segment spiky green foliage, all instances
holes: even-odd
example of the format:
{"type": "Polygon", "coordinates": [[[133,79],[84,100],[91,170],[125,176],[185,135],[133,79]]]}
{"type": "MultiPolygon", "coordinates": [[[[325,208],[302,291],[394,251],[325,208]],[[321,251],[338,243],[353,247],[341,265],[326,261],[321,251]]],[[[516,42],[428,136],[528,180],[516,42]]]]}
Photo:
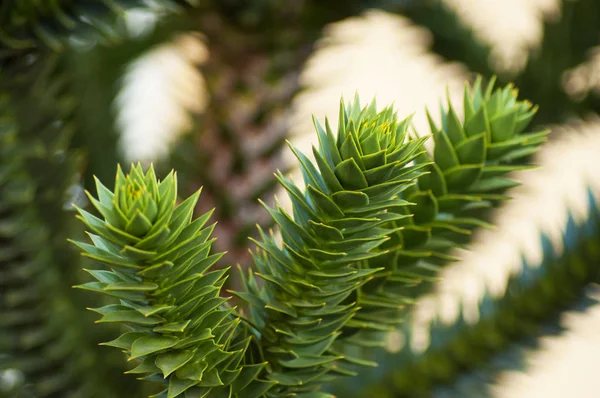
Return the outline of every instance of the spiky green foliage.
{"type": "Polygon", "coordinates": [[[272,394],[276,396],[307,393],[314,390],[334,372],[346,373],[343,361],[355,362],[350,358],[344,358],[329,348],[345,327],[354,328],[370,327],[371,323],[364,319],[353,319],[358,309],[354,292],[371,278],[376,269],[365,269],[368,260],[381,254],[379,248],[397,228],[392,222],[411,217],[391,211],[410,204],[398,196],[420,175],[419,167],[409,163],[423,151],[422,140],[408,140],[407,131],[410,119],[399,121],[391,107],[377,113],[374,102],[362,109],[356,96],[354,103],[340,106],[340,120],[336,135],[327,123],[325,130],[316,122],[320,148],[313,148],[316,165],[297,149],[291,148],[299,161],[306,187],[304,192],[279,172],[278,179],[288,192],[293,205],[293,217],[280,208],[267,208],[281,229],[282,245],[277,244],[274,235],[262,232],[257,244],[261,250],[254,254],[255,268],[245,281],[247,292],[236,293],[251,306],[250,319],[260,333],[258,338],[272,369],[269,377],[279,383],[272,394]],[[258,285],[255,274],[265,281],[263,286],[258,285]]]}
{"type": "MultiPolygon", "coordinates": [[[[280,207],[265,206],[280,228],[282,242],[259,228],[258,250],[253,253],[254,266],[243,280],[246,291],[233,293],[249,304],[249,313],[240,319],[219,295],[227,270],[206,272],[222,255],[210,253],[212,227],[204,228],[210,212],[192,222],[192,213],[199,196],[199,191],[176,207],[177,184],[173,172],[159,184],[152,168],[145,175],[139,165],[126,176],[118,170],[113,193],[96,180],[98,199],[88,196],[103,218],[98,218],[79,208],[80,217],[91,231],[93,245],[75,242],[88,257],[105,263],[111,271],[87,271],[98,280],[79,287],[118,297],[122,303],[95,309],[103,316],[99,322],[124,322],[131,330],[108,344],[123,349],[131,359],[142,358],[140,366],[129,372],[146,374],[146,380],[167,380],[169,398],[187,391],[217,394],[251,394],[235,386],[236,377],[244,370],[269,381],[256,380],[247,387],[257,396],[329,396],[318,392],[320,385],[338,375],[353,375],[355,365],[373,365],[343,349],[336,341],[370,347],[378,343],[363,341],[357,330],[391,330],[404,318],[397,310],[412,300],[403,293],[422,278],[424,265],[413,260],[431,257],[434,238],[457,244],[447,232],[460,236],[483,222],[477,217],[464,218],[462,212],[489,207],[493,200],[505,198],[494,193],[515,183],[497,176],[522,167],[508,163],[536,149],[547,133],[521,134],[535,110],[527,103],[518,101],[511,87],[492,91],[493,82],[483,91],[479,80],[472,91],[465,90],[465,127],[458,120],[450,104],[439,131],[432,122],[435,150],[430,157],[422,146],[426,139],[408,136],[411,117],[400,121],[391,106],[377,113],[375,101],[363,108],[357,96],[352,104],[341,104],[337,132],[314,121],[320,145],[313,148],[314,162],[292,147],[299,161],[305,185],[304,191],[280,172],[276,176],[290,196],[293,210],[291,215],[280,207]],[[415,236],[427,238],[413,247],[415,236]],[[205,343],[217,351],[206,351],[205,343]],[[245,327],[236,327],[242,318],[245,327]]],[[[443,251],[437,257],[447,259],[443,251]]]]}
{"type": "MultiPolygon", "coordinates": [[[[479,304],[479,320],[475,323],[466,322],[462,310],[453,324],[446,324],[436,318],[430,325],[430,345],[424,352],[414,351],[410,345],[412,338],[412,324],[408,321],[403,331],[405,345],[400,353],[391,354],[381,350],[371,358],[381,364],[377,370],[361,372],[361,376],[345,384],[337,384],[335,392],[344,397],[369,397],[375,394],[374,390],[364,389],[360,386],[376,386],[378,396],[431,396],[437,387],[452,385],[458,378],[473,370],[475,378],[485,376],[484,382],[492,380],[494,372],[506,367],[501,358],[491,362],[494,357],[508,350],[511,345],[531,338],[536,339],[549,330],[547,321],[557,322],[558,316],[584,296],[586,287],[598,282],[600,271],[597,265],[600,258],[600,241],[598,236],[599,216],[596,197],[589,191],[589,216],[581,222],[576,222],[573,216],[569,215],[563,238],[563,252],[559,255],[547,236],[542,235],[541,242],[543,257],[539,264],[532,265],[523,259],[523,268],[511,276],[507,284],[505,296],[496,297],[491,294],[485,294],[479,304]]],[[[456,386],[461,390],[444,389],[444,396],[464,396],[465,388],[477,388],[478,396],[485,396],[487,390],[481,380],[467,380],[456,386]]]]}
{"type": "Polygon", "coordinates": [[[211,267],[220,259],[221,253],[209,253],[214,240],[209,237],[215,225],[205,227],[211,212],[192,221],[193,209],[200,195],[199,191],[178,205],[176,175],[171,173],[159,183],[151,167],[145,174],[139,164],[126,175],[118,168],[114,193],[97,181],[98,200],[87,194],[102,218],[78,208],[80,218],[93,233],[88,233],[93,243],[74,242],[86,256],[108,265],[109,270],[87,270],[97,281],[77,286],[82,289],[102,293],[119,298],[121,303],[93,309],[102,316],[98,322],[116,322],[126,326],[127,331],[116,339],[103,344],[119,348],[125,352],[130,360],[140,359],[141,363],[127,373],[142,374],[144,379],[168,383],[164,395],[170,398],[183,395],[196,397],[213,396],[257,397],[273,383],[253,379],[265,364],[258,363],[244,368],[242,361],[251,337],[246,337],[239,325],[240,319],[232,315],[234,309],[226,305],[227,299],[219,296],[220,289],[226,278],[226,269],[211,271],[211,267]]]}
{"type": "MultiPolygon", "coordinates": [[[[361,288],[358,305],[363,308],[358,316],[368,319],[378,316],[384,323],[393,324],[395,317],[389,315],[406,305],[429,289],[440,267],[454,260],[448,251],[466,242],[474,228],[490,226],[484,220],[485,210],[497,206],[499,202],[509,198],[501,194],[505,189],[519,184],[505,175],[531,166],[519,164],[521,158],[537,150],[549,131],[529,133],[523,132],[537,110],[527,101],[518,101],[516,91],[510,86],[493,90],[494,80],[490,82],[484,90],[479,78],[472,87],[465,85],[464,102],[464,116],[461,122],[449,101],[446,110],[442,109],[442,124],[439,128],[429,116],[434,143],[433,154],[420,153],[414,162],[427,173],[419,177],[416,184],[402,192],[401,197],[416,205],[391,210],[404,215],[414,214],[414,216],[395,223],[400,227],[382,247],[388,252],[369,261],[370,268],[384,268],[383,272],[376,274],[373,281],[361,288]]],[[[360,345],[373,345],[368,340],[356,338],[354,342],[360,345]]]]}

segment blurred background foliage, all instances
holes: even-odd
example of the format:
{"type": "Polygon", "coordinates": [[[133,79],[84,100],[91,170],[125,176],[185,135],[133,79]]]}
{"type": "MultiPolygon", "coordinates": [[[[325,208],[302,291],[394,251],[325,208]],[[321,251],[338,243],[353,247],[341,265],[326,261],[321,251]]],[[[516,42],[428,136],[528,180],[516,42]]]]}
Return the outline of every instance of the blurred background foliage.
{"type": "MultiPolygon", "coordinates": [[[[515,190],[516,201],[489,215],[500,225],[496,231],[475,232],[470,253],[459,252],[462,261],[442,272],[443,282],[411,310],[404,329],[382,337],[388,345],[362,355],[381,365],[327,388],[343,397],[398,397],[563,396],[568,389],[580,388],[578,396],[593,396],[599,386],[588,369],[593,350],[574,359],[547,343],[548,336],[561,335],[562,344],[574,348],[574,341],[595,342],[584,332],[598,327],[597,283],[599,257],[597,212],[600,91],[600,3],[596,0],[405,0],[299,1],[69,0],[3,0],[0,11],[0,395],[8,397],[142,397],[152,393],[149,387],[124,374],[124,358],[96,344],[115,334],[109,327],[94,327],[84,307],[96,306],[93,299],[70,288],[84,278],[85,262],[66,247],[65,238],[79,234],[69,203],[86,204],[82,190],[91,186],[93,174],[109,184],[118,162],[153,162],[164,172],[175,167],[186,195],[204,186],[198,213],[215,207],[217,250],[228,250],[224,263],[247,265],[248,236],[254,234],[256,224],[269,228],[271,221],[256,199],[271,202],[276,186],[273,171],[292,172],[284,141],[291,140],[301,147],[312,144],[310,116],[335,115],[339,94],[377,95],[380,104],[393,101],[405,114],[433,106],[447,88],[449,97],[460,96],[463,80],[496,75],[500,84],[513,82],[523,97],[540,106],[532,129],[553,128],[549,144],[535,160],[544,170],[517,175],[527,187],[515,190]],[[554,352],[554,361],[572,365],[544,369],[545,379],[534,361],[554,352]],[[546,389],[557,372],[570,381],[565,386],[546,389]],[[580,314],[575,326],[565,323],[565,314],[580,314]]],[[[415,117],[416,130],[425,131],[425,118],[415,117]]]]}

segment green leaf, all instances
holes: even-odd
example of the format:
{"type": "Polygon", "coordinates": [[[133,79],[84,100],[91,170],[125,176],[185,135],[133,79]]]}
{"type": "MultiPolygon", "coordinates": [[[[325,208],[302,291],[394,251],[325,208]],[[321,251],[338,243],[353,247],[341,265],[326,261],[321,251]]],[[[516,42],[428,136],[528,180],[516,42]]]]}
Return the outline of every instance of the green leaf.
{"type": "Polygon", "coordinates": [[[300,357],[289,360],[279,360],[279,363],[283,366],[290,368],[308,368],[329,363],[344,358],[340,356],[332,356],[324,355],[322,356],[314,356],[300,357]]]}
{"type": "Polygon", "coordinates": [[[483,165],[481,164],[472,164],[468,165],[460,165],[444,171],[444,176],[450,192],[460,191],[464,191],[464,187],[467,187],[474,183],[479,177],[481,173],[483,165]]]}
{"type": "Polygon", "coordinates": [[[216,387],[224,385],[223,382],[219,376],[219,372],[215,369],[213,369],[204,374],[201,381],[197,383],[198,386],[203,387],[216,387]]]}
{"type": "Polygon", "coordinates": [[[132,291],[149,292],[157,289],[158,285],[154,283],[143,282],[139,283],[129,282],[118,282],[116,283],[112,283],[105,286],[103,290],[110,291],[132,291]]]}
{"type": "Polygon", "coordinates": [[[318,223],[311,220],[309,220],[309,224],[315,232],[317,236],[323,239],[330,240],[339,240],[343,239],[343,235],[340,230],[322,223],[318,223]]]}
{"type": "Polygon", "coordinates": [[[130,350],[132,343],[139,338],[143,336],[143,333],[135,332],[129,332],[123,334],[116,339],[108,342],[100,343],[99,345],[109,346],[119,348],[126,350],[130,350]]]}
{"type": "Polygon", "coordinates": [[[495,178],[482,179],[477,182],[471,186],[469,190],[472,192],[486,192],[498,190],[503,190],[511,188],[520,185],[519,182],[508,178],[494,177],[495,178]]]}
{"type": "Polygon", "coordinates": [[[137,210],[131,219],[127,224],[125,228],[125,232],[134,236],[138,237],[142,237],[152,228],[152,224],[144,214],[139,210],[137,210]]]}
{"type": "Polygon", "coordinates": [[[331,192],[335,192],[343,190],[343,188],[331,167],[336,167],[334,166],[330,166],[323,158],[321,154],[313,148],[313,153],[323,179],[326,185],[331,192]]]}
{"type": "Polygon", "coordinates": [[[183,366],[176,371],[176,376],[181,379],[186,379],[198,381],[202,379],[203,374],[208,365],[205,361],[193,361],[195,362],[188,363],[183,366]]]}
{"type": "Polygon", "coordinates": [[[341,191],[333,193],[332,197],[333,201],[343,209],[346,208],[358,208],[369,204],[369,196],[361,192],[351,191],[341,191]]]}
{"type": "Polygon", "coordinates": [[[485,162],[486,154],[486,147],[485,134],[483,133],[470,137],[469,139],[465,140],[459,144],[455,147],[459,160],[461,164],[481,164],[485,162]]]}
{"type": "Polygon", "coordinates": [[[459,165],[459,160],[457,155],[449,139],[444,133],[439,133],[434,135],[434,141],[435,145],[434,150],[434,158],[435,162],[440,168],[443,172],[459,165]]]}
{"type": "Polygon", "coordinates": [[[192,320],[186,320],[188,321],[180,322],[169,323],[167,324],[158,326],[153,329],[154,332],[161,333],[183,333],[191,321],[192,320]]]}
{"type": "Polygon", "coordinates": [[[131,355],[129,360],[162,351],[175,346],[179,342],[178,338],[170,336],[154,336],[150,335],[148,336],[144,336],[140,338],[133,342],[131,349],[131,355]]]}
{"type": "Polygon", "coordinates": [[[170,398],[174,398],[180,395],[190,388],[197,384],[199,381],[184,379],[180,379],[176,377],[170,377],[169,380],[168,394],[167,397],[170,398]]]}
{"type": "Polygon", "coordinates": [[[458,118],[450,102],[448,102],[448,111],[446,128],[442,133],[446,133],[451,143],[455,146],[461,142],[467,137],[458,118]]]}
{"type": "Polygon", "coordinates": [[[418,184],[420,189],[424,191],[431,190],[435,196],[444,196],[447,192],[447,188],[445,180],[442,172],[435,163],[428,167],[429,174],[422,175],[418,179],[418,184]]]}
{"type": "Polygon", "coordinates": [[[307,191],[310,196],[315,204],[321,209],[323,213],[332,218],[339,218],[344,216],[344,214],[340,208],[335,204],[335,202],[322,192],[310,185],[307,186],[307,191]]]}
{"type": "Polygon", "coordinates": [[[498,116],[490,120],[492,138],[492,142],[498,142],[505,141],[513,137],[515,131],[517,114],[517,109],[513,109],[506,113],[498,116]]]}
{"type": "Polygon", "coordinates": [[[182,351],[174,351],[162,354],[157,357],[155,363],[158,368],[160,368],[165,378],[175,371],[182,367],[191,360],[194,356],[193,351],[187,350],[182,351]]]}
{"type": "Polygon", "coordinates": [[[248,398],[257,398],[261,397],[277,383],[273,381],[269,381],[261,380],[257,379],[252,381],[251,383],[240,392],[239,397],[248,398]]]}
{"type": "Polygon", "coordinates": [[[335,170],[335,174],[341,182],[343,187],[350,190],[357,190],[367,188],[368,184],[366,179],[361,170],[355,161],[351,158],[352,159],[346,159],[336,166],[335,170]]]}
{"type": "Polygon", "coordinates": [[[156,325],[164,322],[164,319],[156,316],[145,316],[137,311],[133,310],[126,310],[122,311],[117,311],[108,313],[101,318],[97,323],[102,323],[119,322],[135,324],[140,325],[156,325]]]}
{"type": "Polygon", "coordinates": [[[420,191],[408,197],[410,198],[408,199],[416,205],[410,207],[413,214],[414,219],[416,224],[425,224],[434,220],[438,212],[438,206],[437,201],[435,197],[431,191],[420,191]]]}
{"type": "Polygon", "coordinates": [[[491,135],[489,138],[487,134],[491,131],[487,117],[485,107],[481,107],[470,120],[466,120],[464,128],[467,136],[472,137],[478,135],[482,133],[486,134],[487,140],[491,142],[491,135]]]}
{"type": "Polygon", "coordinates": [[[150,373],[152,374],[160,372],[160,370],[155,364],[155,357],[145,357],[138,366],[132,369],[125,372],[127,374],[137,374],[150,373]]]}

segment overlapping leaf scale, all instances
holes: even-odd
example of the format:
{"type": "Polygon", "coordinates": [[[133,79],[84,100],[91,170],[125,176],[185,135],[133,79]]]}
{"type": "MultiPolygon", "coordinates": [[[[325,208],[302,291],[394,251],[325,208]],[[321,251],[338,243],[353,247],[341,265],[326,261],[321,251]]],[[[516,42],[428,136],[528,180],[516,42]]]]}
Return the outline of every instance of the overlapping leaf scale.
{"type": "Polygon", "coordinates": [[[319,142],[318,148],[313,148],[314,163],[296,149],[291,148],[299,161],[305,184],[304,191],[280,173],[277,177],[290,196],[294,214],[287,214],[281,207],[267,208],[280,228],[282,240],[280,245],[274,236],[261,230],[254,256],[254,267],[244,280],[247,291],[236,293],[250,305],[249,321],[256,327],[265,358],[271,363],[270,379],[279,382],[270,395],[307,394],[317,390],[320,383],[330,378],[333,372],[347,374],[342,359],[349,361],[331,349],[331,345],[341,333],[371,326],[367,321],[356,317],[359,299],[355,291],[379,270],[367,268],[367,260],[381,254],[379,248],[396,228],[395,222],[411,216],[389,211],[407,206],[408,202],[399,198],[399,194],[412,184],[420,167],[409,164],[422,150],[422,140],[407,140],[407,128],[410,118],[399,122],[392,108],[386,108],[378,113],[374,102],[362,109],[357,96],[352,104],[341,104],[339,125],[336,136],[326,121],[325,128],[315,121],[319,142]],[[256,275],[264,281],[264,285],[258,285],[256,275]]]}
{"type": "Polygon", "coordinates": [[[259,363],[245,368],[243,361],[246,349],[251,339],[239,326],[240,320],[219,294],[226,277],[227,269],[210,270],[223,254],[213,254],[210,250],[214,239],[209,239],[214,226],[206,226],[211,211],[192,221],[193,209],[199,197],[200,191],[176,206],[177,186],[176,175],[172,172],[162,181],[158,181],[151,166],[145,175],[140,165],[133,166],[127,176],[118,168],[114,193],[97,181],[98,200],[88,194],[90,200],[102,217],[101,219],[82,209],[78,209],[79,217],[87,226],[92,243],[74,242],[82,251],[84,255],[108,265],[108,270],[86,270],[97,280],[77,287],[117,297],[120,303],[92,309],[101,316],[98,322],[116,322],[126,326],[127,331],[115,340],[102,344],[120,349],[139,364],[127,373],[138,374],[144,379],[168,384],[162,395],[169,398],[181,396],[198,397],[257,397],[273,383],[258,380],[254,377],[265,364],[259,363]]]}
{"type": "Polygon", "coordinates": [[[578,223],[572,213],[568,215],[561,245],[563,252],[558,254],[549,237],[543,234],[539,237],[543,255],[539,264],[530,264],[523,258],[522,269],[509,278],[504,296],[497,297],[491,293],[485,294],[479,302],[479,320],[475,323],[466,322],[464,312],[460,310],[456,320],[451,324],[435,318],[429,326],[429,346],[425,351],[414,350],[411,344],[413,337],[412,322],[407,322],[402,331],[404,344],[400,352],[391,353],[382,349],[368,353],[365,357],[379,363],[379,369],[365,369],[360,376],[331,386],[330,390],[339,396],[350,397],[374,397],[374,391],[363,390],[362,386],[379,385],[381,389],[378,394],[390,394],[401,397],[410,396],[430,395],[436,387],[451,385],[459,378],[480,370],[487,373],[486,378],[491,379],[494,372],[502,369],[501,357],[495,357],[512,345],[531,340],[537,341],[547,330],[557,330],[557,323],[564,312],[573,309],[572,305],[579,302],[589,305],[594,301],[581,299],[586,295],[586,289],[598,283],[600,272],[598,265],[600,257],[600,210],[593,192],[588,190],[589,216],[578,223]]]}
{"type": "Polygon", "coordinates": [[[513,172],[533,167],[524,163],[523,159],[538,150],[550,131],[529,132],[525,130],[538,109],[528,101],[518,100],[518,91],[511,85],[494,89],[495,79],[491,79],[484,91],[479,77],[471,89],[466,85],[463,99],[464,115],[461,121],[449,102],[447,111],[442,109],[442,123],[439,129],[429,116],[430,127],[435,143],[433,156],[434,164],[428,167],[432,174],[420,178],[418,185],[420,194],[430,192],[435,199],[435,208],[428,220],[437,236],[453,238],[460,235],[468,235],[473,228],[487,225],[481,218],[481,209],[489,208],[508,198],[502,194],[507,189],[520,184],[506,175],[513,172]]]}
{"type": "Polygon", "coordinates": [[[479,77],[471,88],[465,85],[464,100],[464,118],[460,120],[449,100],[445,111],[442,106],[441,127],[437,127],[428,113],[434,144],[433,154],[422,153],[414,162],[423,166],[428,173],[419,177],[416,184],[402,193],[403,198],[416,205],[401,211],[414,213],[412,218],[404,220],[404,228],[396,234],[384,246],[390,253],[370,261],[371,268],[385,267],[388,272],[364,287],[362,293],[369,296],[369,301],[377,303],[388,302],[395,303],[403,299],[408,302],[426,291],[436,279],[438,268],[454,260],[448,250],[468,242],[472,229],[491,226],[485,221],[486,211],[508,198],[502,191],[519,183],[506,176],[512,172],[529,168],[521,159],[537,150],[545,140],[548,132],[523,133],[537,109],[526,101],[518,101],[516,91],[511,85],[493,90],[494,80],[490,81],[484,91],[479,77]]]}

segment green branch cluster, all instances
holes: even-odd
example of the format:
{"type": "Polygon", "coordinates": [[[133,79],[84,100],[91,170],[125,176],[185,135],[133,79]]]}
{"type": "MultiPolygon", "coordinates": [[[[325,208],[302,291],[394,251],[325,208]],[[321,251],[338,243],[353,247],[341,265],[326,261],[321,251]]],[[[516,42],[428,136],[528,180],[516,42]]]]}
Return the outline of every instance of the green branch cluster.
{"type": "Polygon", "coordinates": [[[306,188],[304,192],[281,174],[277,176],[289,194],[293,205],[293,217],[279,207],[269,210],[282,232],[282,245],[277,244],[274,237],[261,232],[260,249],[254,256],[256,274],[264,280],[264,285],[259,288],[251,271],[246,284],[249,292],[237,293],[251,305],[252,321],[261,333],[259,342],[265,348],[265,357],[273,368],[272,378],[287,390],[299,393],[310,390],[329,378],[329,372],[347,374],[342,361],[353,361],[332,350],[331,345],[338,336],[358,328],[368,328],[390,323],[384,314],[373,314],[369,317],[357,315],[356,290],[370,280],[377,269],[368,269],[367,260],[381,254],[380,247],[397,228],[392,222],[411,217],[390,211],[410,204],[399,196],[421,174],[417,165],[410,165],[411,161],[423,151],[422,140],[406,140],[410,118],[399,122],[391,107],[376,113],[374,102],[361,110],[357,97],[352,105],[341,105],[339,125],[336,136],[327,123],[325,128],[315,122],[319,140],[319,149],[313,148],[316,165],[296,149],[292,149],[299,160],[306,188]]]}
{"type": "Polygon", "coordinates": [[[408,322],[401,330],[405,343],[400,352],[391,354],[382,349],[372,355],[371,359],[379,363],[379,369],[363,371],[360,378],[346,383],[338,383],[331,389],[340,396],[349,397],[393,396],[398,397],[427,396],[437,389],[445,396],[488,396],[490,392],[485,389],[486,383],[481,383],[481,378],[491,381],[498,372],[508,367],[521,366],[521,357],[530,340],[535,341],[545,334],[557,332],[555,326],[560,315],[577,303],[581,312],[598,301],[588,299],[582,301],[586,287],[598,283],[599,276],[597,265],[600,258],[600,247],[598,243],[599,210],[594,193],[588,190],[588,217],[578,222],[572,214],[568,214],[566,227],[563,233],[561,254],[554,248],[549,237],[542,235],[540,244],[543,256],[538,264],[531,264],[522,259],[522,270],[510,276],[503,296],[496,297],[490,293],[484,294],[478,306],[479,320],[474,323],[466,322],[462,309],[453,323],[445,323],[436,318],[429,324],[429,345],[425,351],[414,351],[409,343],[413,340],[412,322],[408,322]]]}
{"type": "Polygon", "coordinates": [[[414,287],[431,276],[440,265],[452,258],[446,253],[476,226],[485,225],[479,212],[506,198],[500,192],[516,183],[503,175],[524,167],[515,161],[537,149],[548,132],[522,133],[536,110],[529,103],[520,101],[511,86],[493,91],[493,81],[483,90],[479,79],[472,89],[465,88],[465,120],[460,122],[450,103],[442,115],[441,129],[430,121],[435,147],[431,155],[423,147],[425,139],[409,134],[410,118],[399,120],[390,106],[378,112],[374,102],[362,108],[357,96],[353,103],[341,104],[337,131],[315,121],[319,145],[313,148],[314,161],[292,147],[301,167],[304,190],[280,173],[276,175],[292,201],[291,215],[280,206],[266,207],[281,232],[281,241],[271,232],[261,231],[253,257],[255,266],[242,275],[245,290],[231,292],[247,303],[248,312],[231,307],[220,294],[228,269],[212,270],[222,254],[211,252],[213,226],[205,227],[211,212],[191,219],[199,192],[177,205],[177,181],[173,172],[160,182],[151,167],[145,174],[140,165],[133,167],[127,176],[119,168],[113,192],[96,180],[98,199],[88,195],[100,217],[79,208],[80,218],[90,231],[91,244],[75,242],[86,256],[104,263],[109,270],[87,270],[97,280],[78,287],[116,297],[120,303],[93,309],[101,315],[100,322],[116,322],[126,325],[127,331],[115,340],[104,344],[122,349],[138,366],[128,372],[165,384],[164,396],[327,397],[319,387],[340,375],[356,375],[362,366],[375,364],[346,349],[353,344],[365,347],[380,345],[380,341],[365,341],[360,333],[392,330],[407,317],[398,310],[411,303],[418,294],[414,287]]]}
{"type": "MultiPolygon", "coordinates": [[[[378,312],[392,325],[404,318],[397,313],[429,289],[441,267],[455,260],[450,250],[466,243],[475,227],[491,227],[485,220],[487,211],[508,198],[504,193],[506,189],[519,184],[506,175],[512,172],[532,167],[521,162],[522,158],[538,150],[540,144],[545,141],[548,131],[526,132],[527,125],[537,110],[527,101],[518,101],[516,91],[510,86],[494,90],[494,79],[484,89],[479,78],[472,87],[466,86],[463,99],[464,115],[461,122],[450,102],[442,110],[440,127],[428,116],[434,143],[433,154],[422,152],[415,159],[415,165],[423,171],[413,184],[401,193],[401,197],[414,205],[407,207],[396,207],[390,210],[408,217],[394,222],[397,229],[382,246],[386,253],[367,261],[370,269],[384,269],[374,275],[374,279],[361,287],[357,305],[362,308],[357,317],[371,318],[378,312]]],[[[370,330],[345,343],[344,353],[348,354],[356,349],[349,346],[369,347],[373,344],[370,330]]]]}
{"type": "Polygon", "coordinates": [[[89,195],[90,200],[104,219],[98,218],[83,209],[78,209],[80,218],[93,233],[88,233],[94,245],[78,242],[74,242],[88,256],[109,266],[111,271],[87,270],[98,281],[79,285],[81,289],[100,292],[119,298],[121,303],[93,309],[102,316],[98,322],[116,322],[126,324],[128,331],[115,340],[103,344],[119,348],[127,353],[129,360],[141,359],[140,364],[127,373],[142,374],[146,380],[166,380],[168,384],[166,394],[168,398],[179,396],[185,392],[187,396],[235,396],[246,397],[259,396],[271,383],[253,379],[264,365],[259,363],[244,367],[243,358],[251,338],[245,335],[239,318],[232,316],[234,309],[226,305],[227,299],[219,296],[220,290],[226,278],[227,269],[211,270],[212,265],[223,255],[209,253],[214,239],[209,239],[215,225],[205,226],[210,216],[210,212],[192,221],[192,212],[201,192],[193,195],[178,205],[176,177],[173,172],[159,183],[151,167],[145,174],[139,164],[126,176],[118,169],[114,193],[97,181],[98,200],[89,195]]]}

